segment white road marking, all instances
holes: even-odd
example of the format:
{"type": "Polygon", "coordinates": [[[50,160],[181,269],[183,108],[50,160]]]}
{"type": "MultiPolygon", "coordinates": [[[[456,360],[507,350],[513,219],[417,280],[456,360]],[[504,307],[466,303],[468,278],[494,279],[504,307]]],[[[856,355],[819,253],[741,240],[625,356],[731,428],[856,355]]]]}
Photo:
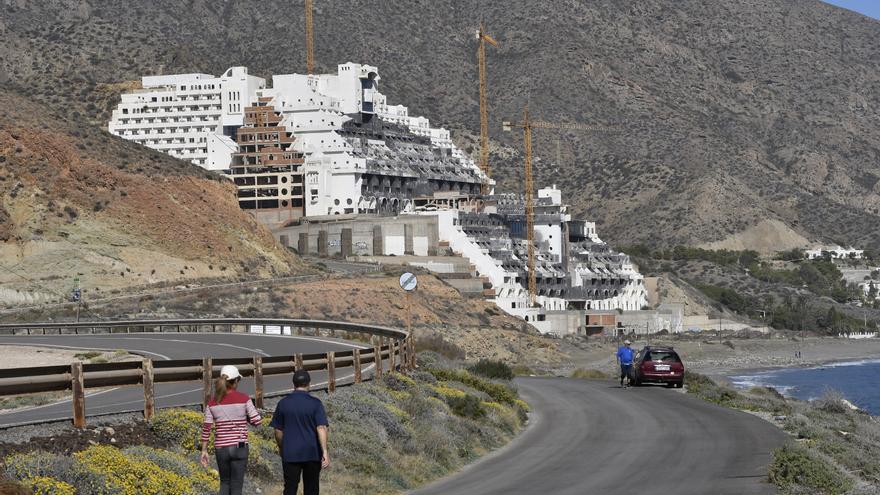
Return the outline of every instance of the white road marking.
{"type": "Polygon", "coordinates": [[[134,353],[152,355],[164,360],[171,360],[171,358],[165,355],[150,351],[135,349],[105,348],[86,346],[69,346],[53,344],[38,343],[12,342],[0,342],[0,345],[19,346],[42,347],[67,349],[78,350],[91,350],[110,351],[123,350],[134,353]]]}

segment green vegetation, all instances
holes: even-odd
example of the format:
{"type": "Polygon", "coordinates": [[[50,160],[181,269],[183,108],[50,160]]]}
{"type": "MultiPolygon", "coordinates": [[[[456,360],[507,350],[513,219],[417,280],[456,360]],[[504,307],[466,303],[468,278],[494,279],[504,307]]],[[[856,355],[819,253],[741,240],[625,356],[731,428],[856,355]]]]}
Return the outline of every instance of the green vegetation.
{"type": "MultiPolygon", "coordinates": [[[[328,493],[389,493],[411,489],[449,473],[489,451],[506,443],[522,428],[528,408],[507,380],[496,381],[463,369],[434,364],[430,372],[414,372],[410,376],[390,372],[381,380],[339,389],[331,395],[319,395],[325,404],[331,425],[330,445],[334,468],[323,475],[323,486],[328,493]]],[[[42,452],[12,455],[3,461],[6,477],[17,480],[40,495],[135,495],[205,495],[218,492],[217,471],[203,469],[198,463],[199,436],[203,415],[193,409],[160,410],[148,424],[155,443],[169,446],[161,449],[140,445],[121,449],[111,445],[96,445],[70,455],[42,452]]],[[[257,493],[256,487],[281,484],[283,476],[269,417],[251,432],[249,466],[244,493],[257,493]]],[[[471,368],[490,375],[512,375],[511,369],[502,363],[488,361],[474,364],[471,368]]]]}
{"type": "Polygon", "coordinates": [[[803,487],[813,490],[809,493],[833,495],[843,494],[853,488],[853,482],[837,468],[822,458],[815,455],[802,446],[788,444],[774,451],[772,463],[770,467],[769,480],[784,490],[790,491],[797,487],[803,487]]]}
{"type": "Polygon", "coordinates": [[[775,451],[768,478],[779,487],[784,494],[846,494],[858,484],[876,490],[880,487],[880,425],[874,417],[850,407],[838,393],[830,392],[820,399],[808,402],[785,398],[772,388],[757,387],[747,391],[735,390],[728,386],[719,384],[700,374],[688,373],[685,382],[689,393],[716,404],[739,409],[769,413],[779,418],[784,429],[792,435],[795,441],[775,451]]]}
{"type": "Polygon", "coordinates": [[[77,359],[84,361],[88,361],[98,357],[102,355],[102,352],[98,351],[89,351],[81,353],[77,353],[73,356],[77,359]]]}
{"type": "Polygon", "coordinates": [[[468,369],[471,373],[492,379],[508,380],[512,380],[514,376],[514,373],[510,366],[503,362],[494,360],[483,359],[468,367],[468,369]]]}

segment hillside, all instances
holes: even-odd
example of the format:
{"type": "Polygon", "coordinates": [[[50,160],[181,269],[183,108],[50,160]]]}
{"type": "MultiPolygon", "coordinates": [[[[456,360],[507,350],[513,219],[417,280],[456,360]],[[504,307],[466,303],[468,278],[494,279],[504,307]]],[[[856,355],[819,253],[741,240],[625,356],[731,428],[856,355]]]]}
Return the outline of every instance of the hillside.
{"type": "MultiPolygon", "coordinates": [[[[494,170],[502,188],[519,189],[522,183],[519,136],[501,135],[499,120],[518,117],[527,100],[535,116],[552,121],[612,124],[619,132],[587,134],[546,130],[535,132],[538,183],[559,183],[577,211],[598,220],[602,235],[617,244],[701,244],[773,249],[766,237],[753,234],[771,228],[788,246],[822,240],[880,248],[880,127],[876,126],[880,104],[880,22],[813,0],[703,2],[696,0],[591,1],[529,2],[521,0],[492,4],[470,0],[409,2],[406,9],[388,2],[328,0],[317,3],[315,16],[317,68],[330,72],[338,62],[355,61],[378,65],[389,98],[456,130],[456,138],[469,149],[478,127],[474,30],[481,16],[501,46],[488,50],[494,170]]],[[[303,70],[302,4],[274,0],[241,2],[49,0],[42,2],[7,2],[0,15],[0,84],[48,104],[79,122],[104,123],[119,91],[144,74],[204,71],[218,74],[231,65],[247,65],[260,76],[303,70]]]]}
{"type": "Polygon", "coordinates": [[[238,208],[232,185],[186,163],[143,149],[87,125],[81,126],[25,98],[0,92],[0,259],[0,305],[64,300],[79,277],[86,301],[100,296],[102,291],[207,278],[262,277],[304,270],[300,262],[276,244],[271,234],[238,208]]]}

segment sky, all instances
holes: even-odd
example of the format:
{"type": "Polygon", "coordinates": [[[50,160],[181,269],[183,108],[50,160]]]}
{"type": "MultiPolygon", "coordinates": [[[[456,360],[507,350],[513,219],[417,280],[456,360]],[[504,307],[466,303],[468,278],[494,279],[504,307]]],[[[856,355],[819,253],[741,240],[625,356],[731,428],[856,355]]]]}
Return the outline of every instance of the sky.
{"type": "Polygon", "coordinates": [[[828,3],[861,13],[865,15],[876,19],[880,19],[880,0],[824,0],[828,3]]]}

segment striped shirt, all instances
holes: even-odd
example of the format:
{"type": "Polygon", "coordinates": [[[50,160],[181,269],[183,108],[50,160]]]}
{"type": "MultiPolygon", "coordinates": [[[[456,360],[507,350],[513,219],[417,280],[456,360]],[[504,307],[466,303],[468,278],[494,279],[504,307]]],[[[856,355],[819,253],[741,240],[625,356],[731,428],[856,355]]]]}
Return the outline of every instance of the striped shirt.
{"type": "Polygon", "coordinates": [[[219,448],[235,445],[240,442],[248,442],[248,423],[258,426],[261,422],[261,416],[248,396],[235,390],[230,390],[218,404],[213,398],[205,409],[205,419],[203,425],[201,437],[202,442],[209,441],[212,427],[215,431],[214,447],[219,448]]]}

